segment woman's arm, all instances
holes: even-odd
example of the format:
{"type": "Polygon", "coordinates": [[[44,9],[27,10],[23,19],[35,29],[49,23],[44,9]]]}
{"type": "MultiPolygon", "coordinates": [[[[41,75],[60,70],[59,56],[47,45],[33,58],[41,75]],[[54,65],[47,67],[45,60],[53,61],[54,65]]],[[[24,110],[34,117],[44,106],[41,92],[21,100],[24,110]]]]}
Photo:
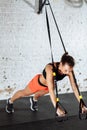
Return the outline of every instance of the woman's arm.
{"type": "MultiPolygon", "coordinates": [[[[46,78],[47,84],[49,91],[50,97],[54,107],[56,108],[56,96],[54,90],[54,78],[53,80],[54,76],[53,78],[53,72],[51,67],[49,66],[47,66],[46,69],[46,74],[47,74],[46,78]]],[[[56,114],[58,114],[58,116],[65,116],[65,111],[63,110],[59,107],[56,109],[56,114]]]]}
{"type": "Polygon", "coordinates": [[[46,68],[46,74],[47,72],[46,78],[47,84],[49,91],[50,97],[54,107],[56,107],[56,97],[54,91],[54,85],[53,74],[52,67],[48,65],[46,68]]]}
{"type": "Polygon", "coordinates": [[[72,89],[78,101],[79,102],[80,102],[79,93],[76,85],[74,79],[72,72],[70,72],[69,77],[72,89]]]}
{"type": "MultiPolygon", "coordinates": [[[[76,85],[74,79],[72,72],[69,74],[69,76],[70,82],[74,93],[78,101],[79,102],[80,102],[79,93],[76,85]]],[[[86,112],[87,114],[87,107],[82,105],[82,113],[86,112]]]]}

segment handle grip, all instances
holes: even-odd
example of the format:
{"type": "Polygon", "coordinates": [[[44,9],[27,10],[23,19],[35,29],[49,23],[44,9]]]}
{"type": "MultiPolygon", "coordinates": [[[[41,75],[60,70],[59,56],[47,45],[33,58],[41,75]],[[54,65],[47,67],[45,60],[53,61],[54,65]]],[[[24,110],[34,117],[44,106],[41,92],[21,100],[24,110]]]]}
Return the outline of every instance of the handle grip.
{"type": "Polygon", "coordinates": [[[80,99],[79,108],[79,119],[82,120],[86,120],[87,118],[87,113],[83,112],[85,113],[82,113],[82,107],[85,106],[86,107],[85,103],[84,103],[83,99],[80,99]]]}

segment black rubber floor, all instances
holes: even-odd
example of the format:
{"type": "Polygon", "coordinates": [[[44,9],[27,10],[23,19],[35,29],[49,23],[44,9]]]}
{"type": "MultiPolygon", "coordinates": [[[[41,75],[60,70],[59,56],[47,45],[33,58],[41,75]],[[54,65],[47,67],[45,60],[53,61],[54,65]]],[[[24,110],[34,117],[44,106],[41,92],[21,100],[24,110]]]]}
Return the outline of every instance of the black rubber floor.
{"type": "MultiPolygon", "coordinates": [[[[63,130],[75,130],[79,129],[80,130],[84,129],[86,130],[87,128],[87,120],[80,120],[78,116],[78,105],[79,105],[73,94],[62,94],[64,95],[59,95],[60,99],[60,100],[63,105],[67,110],[68,112],[68,116],[69,116],[67,121],[62,122],[58,122],[55,118],[55,111],[50,100],[50,97],[48,96],[41,97],[38,102],[39,107],[39,111],[37,112],[32,112],[29,108],[30,104],[29,102],[29,98],[23,98],[19,100],[18,100],[14,103],[14,107],[15,111],[14,114],[8,114],[5,112],[5,108],[6,102],[5,100],[1,101],[0,102],[0,130],[30,130],[28,129],[34,130],[38,129],[43,130],[58,130],[56,129],[63,130]]],[[[85,93],[82,93],[83,97],[84,100],[87,105],[87,92],[83,92],[85,93]]]]}

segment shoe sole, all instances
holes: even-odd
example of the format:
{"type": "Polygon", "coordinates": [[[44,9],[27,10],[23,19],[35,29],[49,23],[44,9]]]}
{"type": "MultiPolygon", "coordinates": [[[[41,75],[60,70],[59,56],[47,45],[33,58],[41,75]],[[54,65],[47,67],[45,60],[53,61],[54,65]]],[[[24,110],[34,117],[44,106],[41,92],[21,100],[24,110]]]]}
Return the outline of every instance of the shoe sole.
{"type": "Polygon", "coordinates": [[[37,111],[39,110],[34,110],[32,107],[32,99],[30,97],[30,105],[31,103],[30,108],[33,112],[37,111]]]}
{"type": "Polygon", "coordinates": [[[9,110],[8,112],[7,105],[5,109],[6,111],[6,112],[10,114],[15,112],[14,111],[13,109],[11,113],[9,110]]]}
{"type": "MultiPolygon", "coordinates": [[[[9,111],[8,112],[7,106],[7,104],[5,110],[5,111],[10,114],[15,112],[13,111],[15,110],[9,111]]],[[[7,99],[7,103],[8,105],[8,101],[7,99]]]]}

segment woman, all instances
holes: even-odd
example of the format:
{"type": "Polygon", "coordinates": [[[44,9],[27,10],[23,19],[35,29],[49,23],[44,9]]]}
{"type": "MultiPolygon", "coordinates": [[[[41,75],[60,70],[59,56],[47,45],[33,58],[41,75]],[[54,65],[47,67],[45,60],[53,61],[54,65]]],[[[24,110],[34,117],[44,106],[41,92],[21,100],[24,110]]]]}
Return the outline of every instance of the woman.
{"type": "MultiPolygon", "coordinates": [[[[53,104],[54,108],[56,107],[56,97],[54,91],[55,87],[54,89],[54,83],[53,68],[53,64],[51,63],[50,63],[46,65],[44,69],[42,74],[37,74],[29,83],[25,88],[25,89],[17,91],[12,97],[13,98],[8,99],[7,102],[6,108],[6,112],[10,113],[14,112],[13,103],[16,100],[20,98],[25,96],[29,96],[33,94],[34,94],[34,97],[30,97],[30,101],[31,105],[30,108],[32,111],[36,111],[38,110],[37,101],[39,98],[40,97],[48,93],[50,94],[50,97],[53,104]]],[[[65,77],[68,76],[71,84],[71,86],[76,97],[78,101],[79,102],[80,102],[79,95],[76,85],[74,81],[72,73],[73,69],[73,68],[75,64],[73,57],[72,57],[69,55],[65,53],[62,57],[60,62],[55,62],[54,65],[56,74],[56,79],[57,81],[61,80],[65,77]]],[[[56,113],[59,116],[63,116],[65,115],[65,111],[64,111],[58,107],[56,113]]],[[[82,112],[86,112],[87,110],[87,108],[84,106],[82,106],[82,112]]]]}

